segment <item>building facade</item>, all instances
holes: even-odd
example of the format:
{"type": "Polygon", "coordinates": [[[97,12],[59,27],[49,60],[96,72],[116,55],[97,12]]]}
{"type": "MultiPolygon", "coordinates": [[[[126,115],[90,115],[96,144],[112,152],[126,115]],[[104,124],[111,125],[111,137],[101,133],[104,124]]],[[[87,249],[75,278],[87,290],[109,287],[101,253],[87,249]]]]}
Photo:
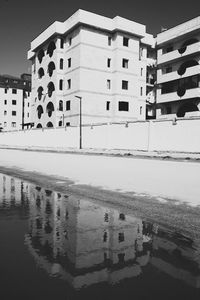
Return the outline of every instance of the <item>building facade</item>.
{"type": "Polygon", "coordinates": [[[30,95],[31,91],[31,78],[29,74],[22,74],[20,78],[15,77],[7,75],[0,76],[0,116],[1,130],[7,131],[14,130],[25,129],[26,125],[30,123],[31,114],[31,99],[30,95]]]}
{"type": "Polygon", "coordinates": [[[84,124],[145,120],[146,110],[146,83],[147,61],[147,49],[152,47],[154,43],[153,36],[146,34],[146,26],[120,17],[111,19],[81,10],[79,10],[65,22],[55,22],[35,39],[31,44],[31,48],[28,54],[28,58],[32,63],[32,114],[36,128],[66,126],[70,125],[75,126],[79,124],[80,113],[84,124]]]}
{"type": "Polygon", "coordinates": [[[165,31],[157,35],[157,100],[157,114],[156,118],[161,119],[159,118],[186,117],[193,117],[200,116],[200,64],[200,17],[196,18],[165,31]]]}

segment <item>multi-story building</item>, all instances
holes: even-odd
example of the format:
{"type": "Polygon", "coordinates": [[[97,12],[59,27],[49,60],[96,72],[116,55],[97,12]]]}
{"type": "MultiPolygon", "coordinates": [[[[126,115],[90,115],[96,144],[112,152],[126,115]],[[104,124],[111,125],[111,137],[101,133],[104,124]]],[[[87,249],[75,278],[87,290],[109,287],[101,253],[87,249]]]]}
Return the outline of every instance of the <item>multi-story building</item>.
{"type": "Polygon", "coordinates": [[[32,61],[32,114],[36,128],[78,125],[81,113],[83,124],[110,122],[119,122],[137,120],[145,120],[146,110],[146,80],[147,58],[147,49],[153,45],[153,37],[147,34],[145,25],[140,24],[117,16],[113,19],[101,16],[81,10],[79,10],[64,22],[55,22],[36,38],[31,44],[31,48],[28,54],[28,59],[32,61]]]}
{"type": "Polygon", "coordinates": [[[1,130],[7,131],[12,130],[17,130],[25,128],[25,126],[30,124],[31,103],[30,99],[31,99],[30,95],[31,89],[31,78],[29,74],[22,74],[20,78],[15,77],[7,75],[0,76],[0,116],[1,130]]]}
{"type": "Polygon", "coordinates": [[[200,16],[170,29],[160,33],[157,36],[157,62],[158,66],[157,75],[157,118],[185,117],[200,116],[200,64],[200,16]]]}

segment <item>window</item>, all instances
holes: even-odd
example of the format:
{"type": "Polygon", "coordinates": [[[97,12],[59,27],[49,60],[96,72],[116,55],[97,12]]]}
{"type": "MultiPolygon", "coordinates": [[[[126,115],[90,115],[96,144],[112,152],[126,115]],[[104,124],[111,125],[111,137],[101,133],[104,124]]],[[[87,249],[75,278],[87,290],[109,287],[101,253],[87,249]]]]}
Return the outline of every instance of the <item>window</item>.
{"type": "Polygon", "coordinates": [[[60,62],[60,69],[63,70],[63,65],[64,61],[61,57],[60,62]]]}
{"type": "Polygon", "coordinates": [[[122,213],[120,213],[119,216],[119,220],[120,220],[124,221],[125,219],[125,215],[122,213]]]}
{"type": "Polygon", "coordinates": [[[72,67],[71,66],[71,58],[69,58],[68,61],[68,68],[72,67]]]}
{"type": "Polygon", "coordinates": [[[12,89],[12,93],[15,94],[17,94],[17,89],[12,89]]]}
{"type": "Polygon", "coordinates": [[[58,126],[62,126],[62,121],[59,121],[58,126]]]}
{"type": "Polygon", "coordinates": [[[123,58],[122,61],[122,67],[124,68],[128,68],[128,61],[130,60],[123,58]]]}
{"type": "Polygon", "coordinates": [[[111,89],[111,80],[108,79],[107,82],[107,89],[111,89]]]}
{"type": "Polygon", "coordinates": [[[7,122],[4,122],[4,127],[7,127],[7,122]]]}
{"type": "Polygon", "coordinates": [[[30,105],[30,103],[28,103],[28,108],[30,105]]]}
{"type": "Polygon", "coordinates": [[[139,75],[143,76],[143,68],[141,68],[141,74],[139,75]]]}
{"type": "Polygon", "coordinates": [[[111,58],[108,58],[107,61],[107,67],[110,68],[111,66],[111,58]]]}
{"type": "Polygon", "coordinates": [[[29,113],[27,113],[27,117],[29,118],[29,113]]]}
{"type": "Polygon", "coordinates": [[[72,37],[69,37],[68,42],[68,46],[71,46],[72,42],[72,37]]]}
{"type": "Polygon", "coordinates": [[[12,105],[16,105],[17,103],[17,101],[16,100],[12,100],[12,105]]]}
{"type": "Polygon", "coordinates": [[[127,90],[128,90],[128,81],[122,80],[122,89],[127,90]]]}
{"type": "Polygon", "coordinates": [[[71,105],[71,101],[69,100],[67,101],[66,102],[66,111],[68,111],[72,108],[70,107],[71,105]]]}
{"type": "Polygon", "coordinates": [[[125,37],[123,37],[123,46],[124,46],[128,47],[129,45],[129,38],[125,37]]]}
{"type": "Polygon", "coordinates": [[[68,79],[67,82],[68,87],[66,88],[71,89],[71,79],[68,79]]]}
{"type": "Polygon", "coordinates": [[[110,110],[110,101],[107,101],[106,104],[106,109],[107,111],[110,110]]]}
{"type": "Polygon", "coordinates": [[[12,127],[16,127],[16,122],[12,122],[11,125],[12,127]]]}
{"type": "Polygon", "coordinates": [[[109,217],[108,213],[105,213],[104,218],[104,222],[108,222],[109,221],[109,217]]]}
{"type": "Polygon", "coordinates": [[[106,231],[104,231],[103,238],[103,242],[106,242],[108,237],[108,235],[106,231]]]}
{"type": "Polygon", "coordinates": [[[129,102],[123,101],[119,101],[119,105],[118,110],[121,111],[129,111],[129,102]]]}
{"type": "Polygon", "coordinates": [[[166,114],[171,114],[172,113],[171,106],[167,106],[166,109],[166,114]]]}
{"type": "Polygon", "coordinates": [[[110,36],[108,36],[108,45],[111,46],[112,41],[112,37],[110,36]]]}
{"type": "Polygon", "coordinates": [[[140,106],[140,115],[142,115],[142,106],[140,106]]]}
{"type": "Polygon", "coordinates": [[[7,111],[4,111],[4,115],[7,115],[7,111]]]}
{"type": "Polygon", "coordinates": [[[172,72],[172,68],[173,67],[169,66],[167,67],[166,67],[165,71],[167,72],[165,73],[169,73],[172,72]]]}
{"type": "Polygon", "coordinates": [[[139,52],[139,59],[140,61],[143,56],[143,52],[144,48],[142,47],[140,47],[139,52]]]}
{"type": "Polygon", "coordinates": [[[7,105],[7,100],[4,100],[4,104],[7,105]]]}
{"type": "Polygon", "coordinates": [[[140,87],[140,96],[144,95],[143,94],[143,87],[140,87]]]}
{"type": "Polygon", "coordinates": [[[64,39],[62,38],[60,38],[60,48],[63,49],[64,47],[64,39]]]}
{"type": "Polygon", "coordinates": [[[70,122],[66,122],[66,125],[67,127],[70,126],[70,122]]]}
{"type": "Polygon", "coordinates": [[[118,237],[119,243],[124,241],[125,240],[124,235],[123,231],[122,233],[121,231],[118,235],[118,237]]]}
{"type": "Polygon", "coordinates": [[[172,52],[173,50],[173,46],[171,44],[170,46],[168,45],[165,50],[166,53],[172,52]]]}
{"type": "Polygon", "coordinates": [[[4,92],[7,93],[8,89],[6,88],[5,87],[4,92]]]}
{"type": "Polygon", "coordinates": [[[63,101],[61,99],[59,102],[59,111],[63,111],[63,101]]]}
{"type": "Polygon", "coordinates": [[[16,116],[16,111],[12,111],[12,116],[16,116]]]}
{"type": "Polygon", "coordinates": [[[59,81],[59,90],[63,90],[63,80],[61,78],[59,81]]]}

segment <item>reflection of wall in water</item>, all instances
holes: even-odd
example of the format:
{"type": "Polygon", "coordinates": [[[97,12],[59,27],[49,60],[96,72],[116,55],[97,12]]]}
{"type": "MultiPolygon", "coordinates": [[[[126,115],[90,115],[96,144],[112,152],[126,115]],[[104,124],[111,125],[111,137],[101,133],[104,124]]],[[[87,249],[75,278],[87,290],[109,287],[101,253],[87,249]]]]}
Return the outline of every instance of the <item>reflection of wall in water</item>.
{"type": "Polygon", "coordinates": [[[6,209],[14,208],[12,209],[28,206],[28,204],[29,184],[25,182],[23,182],[19,179],[14,178],[6,175],[0,174],[0,207],[6,209]]]}

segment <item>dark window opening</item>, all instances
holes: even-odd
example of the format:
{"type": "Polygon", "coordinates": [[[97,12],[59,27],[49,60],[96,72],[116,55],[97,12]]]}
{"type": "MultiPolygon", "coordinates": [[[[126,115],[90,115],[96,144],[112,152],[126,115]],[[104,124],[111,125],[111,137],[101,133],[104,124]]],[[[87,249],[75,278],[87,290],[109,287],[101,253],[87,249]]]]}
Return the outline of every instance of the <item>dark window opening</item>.
{"type": "Polygon", "coordinates": [[[69,89],[71,89],[71,79],[69,79],[67,80],[68,88],[69,89]]]}
{"type": "Polygon", "coordinates": [[[8,89],[6,88],[5,87],[4,92],[7,93],[8,89]]]}
{"type": "Polygon", "coordinates": [[[105,231],[103,235],[103,242],[106,242],[108,237],[108,235],[106,231],[105,231]]]}
{"type": "Polygon", "coordinates": [[[105,213],[104,218],[104,222],[108,222],[109,221],[109,217],[108,213],[105,213]]]}
{"type": "Polygon", "coordinates": [[[49,127],[53,127],[53,126],[52,122],[48,122],[46,126],[49,127]]]}
{"type": "Polygon", "coordinates": [[[123,58],[122,61],[122,67],[124,68],[128,68],[128,61],[130,60],[126,59],[123,58]]]}
{"type": "Polygon", "coordinates": [[[118,256],[118,262],[120,263],[124,263],[125,261],[125,253],[119,253],[118,256]]]}
{"type": "Polygon", "coordinates": [[[60,48],[63,49],[64,47],[64,39],[62,38],[60,38],[60,48]]]}
{"type": "MultiPolygon", "coordinates": [[[[44,113],[43,108],[40,104],[37,108],[38,119],[40,119],[43,113],[44,113]]],[[[37,128],[41,128],[39,127],[38,126],[40,125],[39,123],[37,126],[37,128]]]]}
{"type": "Polygon", "coordinates": [[[129,45],[129,38],[125,37],[123,37],[123,46],[124,46],[128,47],[129,45]]]}
{"type": "Polygon", "coordinates": [[[128,81],[122,80],[122,89],[127,90],[128,90],[128,81]]]}
{"type": "Polygon", "coordinates": [[[123,242],[125,239],[123,231],[122,233],[121,231],[118,235],[118,239],[119,243],[123,242]]]}
{"type": "Polygon", "coordinates": [[[110,36],[108,36],[108,45],[111,46],[112,42],[112,37],[110,36]]]}
{"type": "Polygon", "coordinates": [[[70,107],[71,105],[71,101],[69,100],[67,101],[66,102],[66,111],[68,111],[72,108],[70,107]]]}
{"type": "Polygon", "coordinates": [[[107,61],[107,67],[110,68],[111,66],[111,58],[108,58],[107,61]]]}
{"type": "Polygon", "coordinates": [[[12,93],[15,94],[17,94],[17,89],[12,89],[12,93]]]}
{"type": "Polygon", "coordinates": [[[66,122],[66,127],[70,126],[70,122],[66,122]]]}
{"type": "Polygon", "coordinates": [[[71,58],[69,58],[68,61],[68,68],[72,67],[71,66],[71,58]]]}
{"type": "Polygon", "coordinates": [[[53,83],[54,82],[49,82],[48,87],[47,85],[48,91],[48,96],[51,97],[53,92],[55,91],[55,87],[53,83]]]}
{"type": "Polygon", "coordinates": [[[172,67],[170,66],[168,67],[166,67],[166,73],[171,73],[172,71],[172,67]]]}
{"type": "Polygon", "coordinates": [[[42,68],[41,67],[38,71],[38,77],[41,78],[44,76],[44,69],[42,68]]]}
{"type": "Polygon", "coordinates": [[[39,122],[36,127],[37,128],[42,128],[42,126],[39,122]]]}
{"type": "Polygon", "coordinates": [[[59,90],[63,90],[63,80],[61,78],[59,81],[59,90]]]}
{"type": "Polygon", "coordinates": [[[37,90],[38,95],[38,99],[41,100],[43,93],[43,87],[40,86],[37,90]]]}
{"type": "Polygon", "coordinates": [[[124,101],[120,101],[119,104],[118,110],[121,111],[129,111],[129,102],[124,101]]]}
{"type": "Polygon", "coordinates": [[[12,105],[16,105],[17,103],[17,101],[16,100],[12,100],[12,105]]]}
{"type": "Polygon", "coordinates": [[[64,61],[61,57],[60,62],[60,69],[63,70],[64,62],[64,61]]]}
{"type": "Polygon", "coordinates": [[[39,63],[41,63],[43,58],[45,54],[44,55],[44,50],[42,49],[40,50],[39,51],[37,57],[38,57],[39,63]]]}
{"type": "Polygon", "coordinates": [[[46,111],[49,117],[51,117],[54,110],[55,110],[54,107],[53,103],[51,102],[50,102],[47,104],[46,111]]]}
{"type": "Polygon", "coordinates": [[[110,101],[107,101],[106,104],[106,109],[107,111],[110,110],[110,101]]]}
{"type": "Polygon", "coordinates": [[[63,111],[63,101],[61,99],[59,102],[59,111],[63,111]]]}
{"type": "Polygon", "coordinates": [[[119,219],[123,221],[125,220],[125,215],[122,213],[119,214],[119,219]]]}
{"type": "Polygon", "coordinates": [[[50,56],[48,57],[52,57],[53,55],[53,53],[56,48],[55,42],[53,41],[51,41],[48,46],[47,50],[47,54],[50,56]]]}
{"type": "Polygon", "coordinates": [[[16,116],[16,111],[12,111],[12,116],[16,116]]]}
{"type": "Polygon", "coordinates": [[[58,125],[59,127],[62,126],[62,121],[59,121],[58,125]]]}
{"type": "Polygon", "coordinates": [[[171,106],[167,106],[166,109],[166,114],[171,114],[172,112],[171,106]]]}
{"type": "Polygon", "coordinates": [[[50,77],[53,75],[53,72],[56,68],[54,62],[51,61],[48,65],[48,70],[47,71],[50,77]]]}

